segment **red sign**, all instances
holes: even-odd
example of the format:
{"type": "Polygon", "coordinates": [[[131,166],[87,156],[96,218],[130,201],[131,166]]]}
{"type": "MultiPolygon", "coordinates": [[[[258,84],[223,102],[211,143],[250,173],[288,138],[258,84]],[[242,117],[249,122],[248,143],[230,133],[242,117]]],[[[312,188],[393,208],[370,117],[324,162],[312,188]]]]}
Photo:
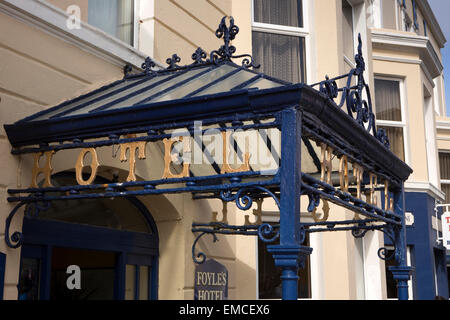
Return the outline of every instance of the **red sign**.
{"type": "Polygon", "coordinates": [[[441,217],[442,235],[443,245],[448,249],[450,249],[450,212],[447,211],[443,213],[441,217]]]}

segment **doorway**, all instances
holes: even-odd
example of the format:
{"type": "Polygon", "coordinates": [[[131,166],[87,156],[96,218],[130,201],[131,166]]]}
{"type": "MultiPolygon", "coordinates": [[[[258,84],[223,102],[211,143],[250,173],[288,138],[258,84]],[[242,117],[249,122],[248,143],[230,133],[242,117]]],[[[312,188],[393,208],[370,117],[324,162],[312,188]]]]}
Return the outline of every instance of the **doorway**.
{"type": "MultiPolygon", "coordinates": [[[[24,236],[24,241],[21,251],[21,261],[19,285],[19,300],[109,300],[113,299],[144,300],[157,298],[158,278],[158,251],[159,241],[156,225],[151,215],[142,203],[135,198],[98,199],[83,199],[71,201],[53,201],[50,208],[39,213],[39,217],[25,217],[22,229],[24,236]],[[68,285],[72,281],[79,282],[78,286],[68,285]]],[[[74,175],[61,174],[51,178],[53,185],[73,185],[74,175]]],[[[105,183],[104,179],[98,178],[95,183],[105,183]]]]}
{"type": "Polygon", "coordinates": [[[56,247],[52,250],[50,289],[50,300],[110,300],[114,299],[114,291],[115,269],[116,254],[112,252],[93,250],[56,247]],[[68,272],[68,266],[76,266],[73,272],[68,272]],[[75,280],[70,282],[71,278],[75,280]]]}

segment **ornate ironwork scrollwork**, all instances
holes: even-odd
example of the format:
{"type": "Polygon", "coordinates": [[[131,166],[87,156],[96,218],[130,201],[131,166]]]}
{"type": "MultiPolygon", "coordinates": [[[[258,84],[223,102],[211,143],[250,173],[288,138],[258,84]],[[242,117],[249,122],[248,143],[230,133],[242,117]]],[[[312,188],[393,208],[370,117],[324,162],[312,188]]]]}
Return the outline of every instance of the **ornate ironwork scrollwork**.
{"type": "Polygon", "coordinates": [[[358,50],[355,59],[356,66],[347,74],[330,79],[327,75],[325,80],[311,86],[319,86],[319,91],[325,94],[331,101],[338,97],[338,93],[343,92],[337,107],[341,108],[346,105],[348,115],[380,141],[387,148],[389,148],[389,141],[385,132],[376,129],[375,116],[373,112],[371,96],[370,90],[364,79],[365,63],[362,52],[362,42],[360,33],[358,37],[358,50]],[[347,78],[345,87],[339,88],[337,84],[337,80],[343,79],[347,78]],[[354,80],[356,76],[356,84],[353,84],[354,80]],[[364,99],[364,92],[366,97],[364,99]]]}
{"type": "Polygon", "coordinates": [[[394,248],[393,252],[389,255],[388,254],[388,250],[390,250],[386,247],[380,247],[377,252],[378,257],[383,260],[385,261],[389,261],[393,259],[395,259],[398,263],[400,254],[398,249],[395,244],[396,244],[395,240],[394,231],[394,227],[390,225],[386,225],[385,228],[379,230],[381,231],[390,239],[392,244],[394,248]]]}
{"type": "Polygon", "coordinates": [[[325,94],[330,99],[334,99],[338,97],[338,88],[337,84],[335,80],[330,80],[327,74],[325,77],[326,80],[322,81],[319,86],[319,91],[325,94]]]}
{"type": "MultiPolygon", "coordinates": [[[[278,208],[280,208],[279,200],[276,195],[266,188],[261,186],[253,186],[239,189],[234,195],[231,191],[221,192],[220,196],[223,201],[235,201],[237,207],[241,210],[245,211],[251,209],[253,202],[253,197],[248,193],[256,191],[265,193],[273,198],[278,208]]],[[[279,231],[273,226],[267,223],[259,224],[258,231],[258,235],[260,239],[264,242],[272,242],[276,240],[279,236],[279,231]]]]}
{"type": "Polygon", "coordinates": [[[390,144],[389,139],[384,129],[383,128],[379,128],[377,131],[376,138],[388,149],[390,149],[390,144]]]}
{"type": "Polygon", "coordinates": [[[23,243],[23,236],[22,232],[16,231],[10,235],[10,229],[12,220],[18,211],[23,205],[27,205],[25,208],[24,215],[31,218],[36,218],[41,211],[49,209],[52,203],[48,201],[40,202],[29,202],[31,203],[22,202],[18,203],[13,209],[10,213],[5,221],[5,241],[9,248],[16,248],[20,247],[23,243]]]}
{"type": "Polygon", "coordinates": [[[49,201],[44,201],[40,202],[34,202],[28,203],[28,204],[25,208],[25,216],[32,218],[36,218],[38,217],[40,212],[48,210],[51,206],[51,202],[49,201]]]}
{"type": "Polygon", "coordinates": [[[258,236],[260,240],[266,243],[274,242],[274,241],[280,237],[279,230],[278,230],[272,225],[268,223],[264,223],[258,226],[258,236]]]}
{"type": "MultiPolygon", "coordinates": [[[[362,229],[355,229],[351,230],[351,234],[356,238],[363,238],[368,231],[372,229],[366,229],[360,228],[362,229]]],[[[362,224],[358,226],[365,226],[365,224],[362,224]]]]}
{"type": "Polygon", "coordinates": [[[197,236],[193,243],[192,248],[192,257],[193,261],[197,264],[202,264],[206,259],[206,254],[202,252],[197,252],[199,253],[195,254],[195,248],[197,244],[201,237],[202,237],[206,234],[211,234],[213,237],[213,242],[217,242],[218,240],[217,236],[213,233],[207,232],[203,232],[197,236]]]}
{"type": "MultiPolygon", "coordinates": [[[[256,223],[246,224],[239,226],[231,225],[222,222],[218,222],[213,218],[214,221],[204,224],[193,223],[193,227],[192,232],[201,232],[196,238],[192,247],[192,258],[195,263],[200,264],[206,260],[206,255],[202,252],[195,254],[195,248],[200,238],[208,233],[212,234],[214,242],[218,241],[216,234],[230,234],[253,235],[257,235],[262,241],[267,243],[272,242],[279,238],[279,225],[273,225],[266,223],[261,223],[257,221],[256,223]]],[[[259,201],[268,195],[273,198],[279,209],[280,206],[279,200],[275,194],[265,187],[259,186],[252,186],[250,187],[242,187],[236,191],[228,190],[222,190],[219,195],[220,199],[225,203],[234,201],[237,207],[241,210],[245,211],[250,209],[254,201],[259,201]]],[[[248,215],[244,221],[249,222],[248,215]]],[[[259,203],[259,209],[261,209],[261,203],[259,203]]]]}
{"type": "Polygon", "coordinates": [[[21,246],[23,242],[23,235],[20,231],[15,231],[11,236],[9,231],[12,219],[21,207],[27,203],[23,202],[20,202],[20,203],[16,205],[10,213],[5,222],[5,241],[10,248],[17,248],[21,246]]]}

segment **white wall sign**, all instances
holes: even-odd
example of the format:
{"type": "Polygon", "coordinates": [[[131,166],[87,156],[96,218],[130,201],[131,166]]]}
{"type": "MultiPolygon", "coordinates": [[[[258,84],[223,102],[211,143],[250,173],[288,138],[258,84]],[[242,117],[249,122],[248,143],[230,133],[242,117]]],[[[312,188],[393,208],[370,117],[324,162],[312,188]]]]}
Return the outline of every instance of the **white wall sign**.
{"type": "Polygon", "coordinates": [[[414,216],[412,212],[405,212],[405,222],[406,226],[412,226],[414,223],[414,216]]]}

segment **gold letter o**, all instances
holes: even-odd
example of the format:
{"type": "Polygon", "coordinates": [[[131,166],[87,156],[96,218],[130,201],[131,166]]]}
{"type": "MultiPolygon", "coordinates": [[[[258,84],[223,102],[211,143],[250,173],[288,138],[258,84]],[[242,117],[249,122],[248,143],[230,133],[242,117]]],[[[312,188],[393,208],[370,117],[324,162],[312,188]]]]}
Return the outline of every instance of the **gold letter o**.
{"type": "Polygon", "coordinates": [[[80,153],[77,160],[75,168],[76,168],[76,178],[79,185],[88,185],[92,183],[96,176],[97,170],[99,164],[96,152],[97,151],[93,148],[84,148],[80,153]],[[92,161],[90,165],[91,169],[91,174],[88,180],[83,180],[82,174],[82,170],[84,166],[84,157],[89,151],[92,155],[92,161]]]}

